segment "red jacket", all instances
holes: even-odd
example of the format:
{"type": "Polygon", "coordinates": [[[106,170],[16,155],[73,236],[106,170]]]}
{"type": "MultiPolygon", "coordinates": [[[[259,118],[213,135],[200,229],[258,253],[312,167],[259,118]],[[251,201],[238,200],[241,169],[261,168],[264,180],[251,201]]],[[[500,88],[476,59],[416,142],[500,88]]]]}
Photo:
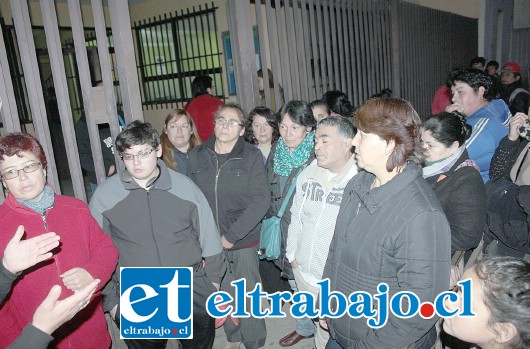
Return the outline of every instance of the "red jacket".
{"type": "Polygon", "coordinates": [[[24,271],[13,287],[11,296],[5,300],[0,309],[0,348],[5,348],[21,333],[25,325],[31,322],[36,309],[48,294],[52,286],[57,284],[62,286],[61,299],[74,294],[63,285],[59,275],[75,267],[85,268],[93,278],[101,280],[97,291],[87,307],[79,312],[75,317],[52,334],[55,339],[53,346],[59,348],[79,348],[94,349],[109,348],[111,341],[102,307],[100,290],[110,278],[117,264],[118,253],[110,237],[103,232],[84,203],[77,199],[65,196],[55,195],[54,206],[47,210],[44,217],[18,202],[10,193],[0,208],[0,221],[2,225],[0,232],[0,251],[3,251],[19,225],[24,225],[26,239],[48,232],[56,232],[60,237],[60,246],[55,250],[52,258],[24,271]]]}
{"type": "Polygon", "coordinates": [[[220,99],[216,98],[209,94],[204,94],[192,99],[185,108],[192,118],[195,124],[202,141],[206,141],[213,133],[214,129],[214,112],[224,103],[220,99]]]}
{"type": "Polygon", "coordinates": [[[436,92],[431,106],[431,110],[432,114],[436,114],[442,112],[444,112],[447,106],[451,105],[452,95],[451,89],[444,85],[443,85],[438,88],[436,92]]]}

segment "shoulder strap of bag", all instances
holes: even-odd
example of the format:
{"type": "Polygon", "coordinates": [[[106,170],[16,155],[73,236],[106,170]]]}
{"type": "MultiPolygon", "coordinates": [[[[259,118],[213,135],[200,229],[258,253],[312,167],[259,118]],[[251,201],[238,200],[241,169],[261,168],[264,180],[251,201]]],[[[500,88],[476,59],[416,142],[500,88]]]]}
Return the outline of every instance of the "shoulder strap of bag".
{"type": "Polygon", "coordinates": [[[281,219],[283,215],[287,205],[293,193],[296,186],[297,178],[300,173],[303,169],[301,167],[298,172],[294,178],[286,195],[283,201],[279,211],[277,215],[277,217],[281,219]]]}

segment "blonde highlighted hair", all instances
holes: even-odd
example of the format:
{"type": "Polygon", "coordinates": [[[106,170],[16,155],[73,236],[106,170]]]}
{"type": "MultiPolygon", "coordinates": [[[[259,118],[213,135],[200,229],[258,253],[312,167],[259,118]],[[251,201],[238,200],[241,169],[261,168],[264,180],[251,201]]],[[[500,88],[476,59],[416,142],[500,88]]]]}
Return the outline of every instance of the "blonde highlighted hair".
{"type": "Polygon", "coordinates": [[[165,131],[167,127],[168,123],[176,117],[185,117],[190,125],[192,132],[191,136],[189,140],[189,150],[203,143],[199,136],[197,129],[193,120],[188,112],[182,109],[176,109],[168,114],[164,122],[164,129],[161,136],[162,151],[162,158],[166,165],[168,167],[174,170],[177,170],[177,163],[174,157],[174,147],[167,135],[165,131]]]}

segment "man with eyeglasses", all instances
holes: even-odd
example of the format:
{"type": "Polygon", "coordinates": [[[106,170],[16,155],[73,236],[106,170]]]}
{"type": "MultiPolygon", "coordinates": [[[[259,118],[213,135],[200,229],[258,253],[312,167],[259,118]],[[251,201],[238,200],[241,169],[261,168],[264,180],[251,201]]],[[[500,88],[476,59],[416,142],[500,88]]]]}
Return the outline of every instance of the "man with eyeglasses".
{"type": "MultiPolygon", "coordinates": [[[[119,326],[120,313],[119,308],[119,267],[194,267],[193,285],[194,339],[181,341],[182,348],[211,348],[215,337],[214,320],[205,311],[205,302],[209,295],[217,289],[226,270],[220,237],[208,202],[198,187],[187,177],[167,168],[160,158],[162,154],[159,133],[148,123],[133,121],[118,136],[115,143],[126,169],[117,176],[110,177],[98,187],[90,203],[91,212],[102,227],[112,238],[120,254],[117,271],[105,289],[104,294],[104,308],[119,326]]],[[[166,348],[167,339],[129,339],[124,341],[129,348],[166,348]]]]}

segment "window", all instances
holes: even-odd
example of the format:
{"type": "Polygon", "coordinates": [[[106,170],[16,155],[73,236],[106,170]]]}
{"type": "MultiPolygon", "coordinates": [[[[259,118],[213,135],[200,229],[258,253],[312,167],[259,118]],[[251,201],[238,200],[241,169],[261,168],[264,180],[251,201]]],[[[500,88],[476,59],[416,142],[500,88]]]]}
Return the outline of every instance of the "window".
{"type": "Polygon", "coordinates": [[[203,75],[208,75],[213,78],[216,91],[221,98],[224,94],[222,89],[223,85],[222,81],[221,56],[218,43],[215,15],[215,8],[208,8],[207,4],[205,9],[192,12],[182,10],[180,15],[175,14],[168,18],[150,19],[134,26],[138,50],[139,74],[141,80],[143,99],[143,104],[147,106],[165,103],[184,103],[192,98],[191,83],[196,76],[203,75]]]}

